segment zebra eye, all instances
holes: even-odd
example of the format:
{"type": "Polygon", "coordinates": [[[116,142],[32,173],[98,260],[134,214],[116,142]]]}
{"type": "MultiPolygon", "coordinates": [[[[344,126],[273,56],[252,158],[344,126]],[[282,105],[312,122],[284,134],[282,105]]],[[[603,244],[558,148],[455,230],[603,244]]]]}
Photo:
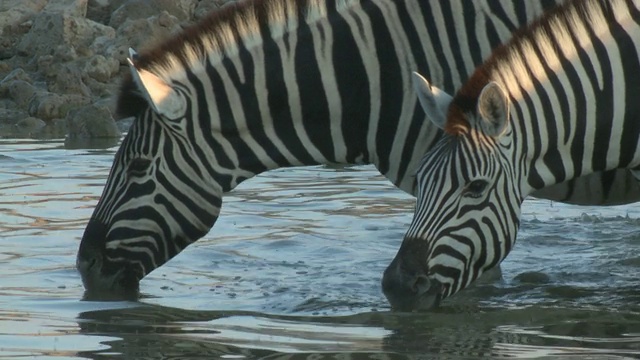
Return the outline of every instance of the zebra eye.
{"type": "Polygon", "coordinates": [[[476,198],[480,197],[486,188],[488,184],[488,182],[484,180],[474,180],[467,185],[463,192],[463,196],[469,197],[476,198]]]}
{"type": "Polygon", "coordinates": [[[127,170],[130,175],[139,176],[145,175],[151,163],[151,159],[138,158],[134,158],[130,163],[127,170]]]}

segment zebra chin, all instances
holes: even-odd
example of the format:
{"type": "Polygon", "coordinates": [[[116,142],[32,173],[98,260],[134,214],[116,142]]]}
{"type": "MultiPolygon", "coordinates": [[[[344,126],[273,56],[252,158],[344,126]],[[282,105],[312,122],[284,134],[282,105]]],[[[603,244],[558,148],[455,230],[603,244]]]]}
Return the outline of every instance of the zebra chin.
{"type": "Polygon", "coordinates": [[[105,228],[100,222],[90,221],[81,242],[77,257],[76,266],[81,276],[85,289],[84,300],[95,301],[136,301],[139,296],[139,283],[145,273],[141,266],[135,264],[109,260],[106,256],[104,245],[99,245],[104,238],[105,228]]]}
{"type": "Polygon", "coordinates": [[[81,275],[83,284],[86,289],[82,300],[93,301],[136,301],[139,297],[139,282],[142,277],[139,271],[132,268],[124,264],[120,268],[114,272],[104,272],[102,261],[100,257],[95,257],[90,260],[78,258],[77,263],[77,268],[81,275]]]}

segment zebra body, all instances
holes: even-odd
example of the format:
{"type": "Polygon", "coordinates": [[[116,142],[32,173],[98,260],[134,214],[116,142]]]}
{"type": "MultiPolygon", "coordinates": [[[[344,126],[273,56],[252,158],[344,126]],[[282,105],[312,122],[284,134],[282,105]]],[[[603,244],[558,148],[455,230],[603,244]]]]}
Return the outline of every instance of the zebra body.
{"type": "Polygon", "coordinates": [[[385,273],[383,285],[388,298],[395,307],[412,309],[432,306],[465,287],[485,271],[498,265],[514,246],[523,200],[535,190],[592,173],[620,169],[636,170],[640,164],[640,104],[637,99],[640,85],[640,0],[575,0],[545,15],[543,19],[519,33],[506,45],[495,50],[489,60],[479,67],[453,98],[433,87],[422,77],[415,78],[420,100],[428,115],[447,133],[425,157],[418,172],[418,198],[415,216],[396,257],[385,273]]]}
{"type": "MultiPolygon", "coordinates": [[[[476,65],[519,26],[538,16],[551,2],[400,0],[362,0],[324,1],[265,0],[238,2],[211,15],[206,21],[149,50],[130,56],[132,75],[123,82],[118,101],[118,115],[136,117],[117,154],[101,198],[85,230],[76,262],[89,298],[136,297],[140,279],[210,231],[219,215],[223,193],[261,172],[279,167],[335,163],[370,163],[400,188],[413,194],[415,186],[414,172],[422,156],[443,134],[427,120],[411,87],[411,71],[426,73],[447,91],[461,84],[476,65]]],[[[581,202],[608,202],[607,197],[592,197],[558,191],[563,200],[581,202]]],[[[628,173],[617,173],[607,186],[629,177],[628,173]]],[[[635,188],[623,191],[640,199],[640,191],[635,188]]]]}

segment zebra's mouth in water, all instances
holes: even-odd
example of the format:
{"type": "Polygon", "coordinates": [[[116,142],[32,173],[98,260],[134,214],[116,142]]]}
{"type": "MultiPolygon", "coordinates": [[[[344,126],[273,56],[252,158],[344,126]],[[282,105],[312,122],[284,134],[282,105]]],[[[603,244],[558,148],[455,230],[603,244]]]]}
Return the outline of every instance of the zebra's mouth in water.
{"type": "Polygon", "coordinates": [[[134,301],[138,299],[139,295],[139,282],[142,277],[140,272],[124,264],[117,270],[110,274],[105,275],[101,258],[96,257],[88,261],[79,258],[77,262],[77,267],[81,275],[83,284],[86,289],[82,300],[95,301],[134,301]]]}
{"type": "Polygon", "coordinates": [[[137,300],[139,295],[139,283],[145,273],[141,264],[134,263],[108,257],[106,243],[107,227],[102,222],[91,220],[87,226],[78,251],[76,266],[81,276],[83,284],[86,290],[83,299],[97,301],[110,301],[137,300]]]}
{"type": "Polygon", "coordinates": [[[390,291],[390,289],[383,287],[384,293],[391,306],[394,311],[403,311],[403,312],[432,310],[433,309],[439,307],[440,303],[443,298],[443,288],[440,282],[435,279],[424,279],[429,284],[415,288],[409,289],[406,291],[390,291]]]}
{"type": "Polygon", "coordinates": [[[396,258],[385,271],[382,281],[382,286],[383,292],[394,311],[422,311],[432,309],[438,307],[444,296],[444,288],[440,282],[433,277],[428,277],[424,271],[416,272],[408,269],[404,266],[396,258]]]}

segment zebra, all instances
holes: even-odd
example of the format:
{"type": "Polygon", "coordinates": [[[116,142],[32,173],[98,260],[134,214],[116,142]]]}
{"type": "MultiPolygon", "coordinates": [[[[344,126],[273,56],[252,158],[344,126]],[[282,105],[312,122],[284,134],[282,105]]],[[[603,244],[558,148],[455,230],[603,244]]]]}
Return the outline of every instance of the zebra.
{"type": "MultiPolygon", "coordinates": [[[[416,181],[413,175],[423,155],[443,134],[427,120],[411,87],[411,73],[415,70],[428,74],[445,89],[455,89],[494,47],[509,37],[512,31],[552,6],[553,2],[474,1],[370,0],[257,0],[236,2],[212,14],[201,23],[146,51],[131,51],[129,61],[131,72],[123,81],[117,101],[118,116],[135,118],[117,153],[101,197],[82,235],[76,263],[86,290],[85,299],[137,299],[140,280],[210,231],[220,213],[222,194],[255,175],[274,168],[321,164],[371,164],[402,190],[414,194],[416,181]]],[[[640,199],[639,188],[614,186],[631,175],[624,173],[609,173],[594,181],[603,185],[603,196],[566,192],[576,183],[567,185],[554,194],[563,201],[612,203],[620,192],[640,199]]]]}
{"type": "Polygon", "coordinates": [[[427,309],[468,286],[484,272],[498,265],[514,246],[523,200],[537,189],[596,172],[627,169],[637,176],[640,163],[640,104],[636,99],[640,90],[640,0],[574,0],[548,13],[538,21],[515,35],[512,40],[495,50],[453,97],[433,86],[423,77],[414,74],[414,84],[426,113],[446,134],[425,156],[417,174],[418,192],[415,214],[398,253],[383,275],[383,290],[393,307],[406,310],[427,309]]]}

